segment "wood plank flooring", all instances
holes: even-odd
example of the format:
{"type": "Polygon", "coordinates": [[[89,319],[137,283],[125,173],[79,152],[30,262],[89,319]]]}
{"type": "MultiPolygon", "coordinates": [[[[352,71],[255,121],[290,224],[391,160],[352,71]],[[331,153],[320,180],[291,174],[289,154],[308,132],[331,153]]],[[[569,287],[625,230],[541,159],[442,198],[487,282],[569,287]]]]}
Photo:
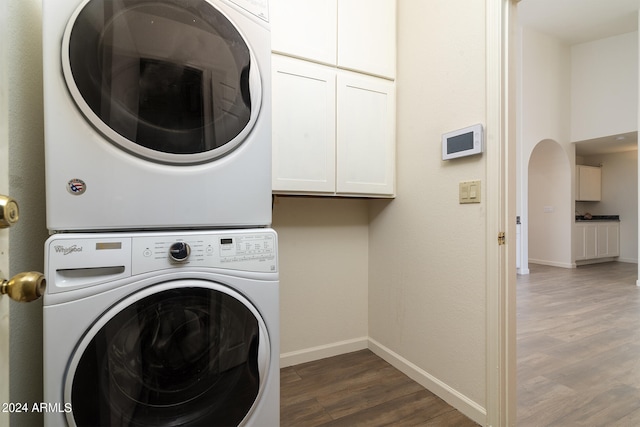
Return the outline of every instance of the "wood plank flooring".
{"type": "Polygon", "coordinates": [[[625,263],[606,263],[569,269],[530,265],[531,275],[519,276],[517,286],[517,374],[518,407],[517,418],[519,427],[536,426],[619,426],[623,427],[640,426],[640,288],[636,286],[638,265],[625,263]]]}
{"type": "Polygon", "coordinates": [[[356,352],[281,369],[281,426],[309,427],[318,426],[364,426],[368,427],[383,426],[447,426],[464,427],[478,425],[367,349],[356,352]]]}

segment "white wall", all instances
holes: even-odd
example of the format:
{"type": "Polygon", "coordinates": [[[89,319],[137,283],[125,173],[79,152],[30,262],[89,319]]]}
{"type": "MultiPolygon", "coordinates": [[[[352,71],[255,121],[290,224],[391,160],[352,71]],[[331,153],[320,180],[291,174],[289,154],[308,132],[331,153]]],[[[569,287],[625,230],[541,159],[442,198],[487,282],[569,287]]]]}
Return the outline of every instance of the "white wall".
{"type": "MultiPolygon", "coordinates": [[[[10,236],[10,271],[12,275],[22,271],[43,270],[43,249],[47,234],[45,222],[43,123],[42,91],[41,0],[7,1],[8,9],[7,23],[9,68],[8,72],[9,86],[9,136],[10,146],[9,187],[11,195],[20,204],[20,221],[12,228],[10,236]]],[[[10,344],[10,398],[12,402],[42,402],[42,305],[41,300],[27,304],[12,303],[10,318],[11,331],[10,344]]],[[[12,425],[38,425],[42,423],[41,414],[35,413],[20,414],[15,412],[11,417],[12,425]]]]}
{"type": "Polygon", "coordinates": [[[571,46],[571,59],[572,63],[571,82],[572,101],[571,106],[571,141],[578,141],[629,132],[638,130],[638,31],[625,34],[571,46]]]}
{"type": "Polygon", "coordinates": [[[528,178],[529,185],[528,198],[529,236],[529,262],[568,268],[572,268],[572,230],[573,216],[571,162],[560,144],[552,140],[545,140],[537,144],[529,159],[528,178]]]}
{"type": "Polygon", "coordinates": [[[572,208],[573,192],[573,174],[575,159],[575,149],[570,143],[570,100],[571,54],[569,46],[562,44],[554,38],[528,28],[521,28],[521,54],[519,68],[521,87],[520,94],[519,149],[518,169],[517,173],[522,182],[517,200],[517,210],[522,219],[523,270],[528,271],[527,261],[532,257],[552,265],[569,266],[571,261],[571,240],[572,208]],[[535,162],[531,171],[530,158],[536,146],[544,140],[553,140],[563,149],[564,155],[560,151],[548,152],[547,155],[554,154],[558,157],[555,161],[563,161],[568,169],[568,180],[546,188],[538,181],[529,182],[529,175],[538,176],[544,173],[544,163],[535,162]],[[561,191],[567,205],[559,205],[559,199],[554,196],[553,206],[556,210],[552,218],[556,220],[562,216],[567,232],[557,235],[543,226],[552,217],[542,209],[545,205],[535,208],[528,207],[530,191],[537,192],[561,191]],[[543,247],[537,247],[544,237],[556,250],[542,257],[543,247]]]}
{"type": "Polygon", "coordinates": [[[602,200],[598,202],[576,202],[576,211],[582,214],[586,212],[597,215],[620,215],[620,254],[618,261],[638,263],[638,151],[629,151],[627,152],[588,156],[581,158],[581,164],[596,166],[602,165],[602,200]]]}
{"type": "Polygon", "coordinates": [[[432,389],[444,386],[457,407],[481,422],[486,390],[485,349],[485,293],[486,210],[484,203],[463,206],[458,203],[458,181],[477,179],[486,184],[485,155],[446,162],[441,161],[441,133],[477,123],[485,123],[485,2],[476,0],[438,1],[404,0],[398,2],[397,139],[397,200],[372,202],[369,242],[369,336],[383,354],[409,361],[432,389]]]}
{"type": "Polygon", "coordinates": [[[367,347],[368,325],[368,218],[367,201],[357,199],[277,197],[273,214],[273,225],[279,236],[281,327],[281,366],[287,366],[367,347]]]}
{"type": "MultiPolygon", "coordinates": [[[[570,81],[571,61],[570,48],[552,37],[528,28],[522,28],[522,35],[522,122],[524,155],[528,159],[536,144],[545,139],[551,139],[567,145],[570,141],[570,81]]],[[[572,150],[566,149],[568,153],[572,150]]]]}

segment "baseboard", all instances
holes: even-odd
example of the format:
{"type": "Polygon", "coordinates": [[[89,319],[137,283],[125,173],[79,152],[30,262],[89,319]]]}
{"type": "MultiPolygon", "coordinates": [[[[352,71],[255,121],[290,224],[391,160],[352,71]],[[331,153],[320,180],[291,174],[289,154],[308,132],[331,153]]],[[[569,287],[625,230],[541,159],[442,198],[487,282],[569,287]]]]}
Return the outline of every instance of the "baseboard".
{"type": "Polygon", "coordinates": [[[619,261],[617,258],[609,257],[605,258],[599,258],[584,260],[577,260],[575,264],[579,267],[580,266],[593,264],[608,263],[616,261],[616,262],[619,261]]]}
{"type": "Polygon", "coordinates": [[[573,263],[564,263],[553,261],[546,260],[532,259],[530,258],[528,262],[530,263],[528,264],[536,264],[557,267],[571,269],[576,267],[573,263]]]}
{"type": "Polygon", "coordinates": [[[338,342],[287,353],[280,354],[280,367],[282,368],[309,362],[339,355],[361,350],[368,348],[368,336],[354,339],[338,342]]]}
{"type": "Polygon", "coordinates": [[[638,264],[638,259],[636,258],[617,258],[616,261],[624,263],[629,263],[638,264]]]}
{"type": "Polygon", "coordinates": [[[481,425],[485,425],[486,419],[486,409],[480,405],[431,375],[411,362],[369,337],[369,349],[374,353],[439,397],[474,421],[481,425]]]}

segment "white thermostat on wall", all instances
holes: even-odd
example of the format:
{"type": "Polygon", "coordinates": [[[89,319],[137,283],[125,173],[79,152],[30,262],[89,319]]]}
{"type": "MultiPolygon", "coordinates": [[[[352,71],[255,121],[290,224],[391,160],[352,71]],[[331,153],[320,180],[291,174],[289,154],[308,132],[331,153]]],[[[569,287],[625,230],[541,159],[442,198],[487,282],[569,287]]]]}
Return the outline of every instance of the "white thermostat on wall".
{"type": "Polygon", "coordinates": [[[465,128],[443,134],[442,137],[442,159],[446,160],[479,154],[483,153],[483,128],[481,124],[477,124],[465,128]]]}

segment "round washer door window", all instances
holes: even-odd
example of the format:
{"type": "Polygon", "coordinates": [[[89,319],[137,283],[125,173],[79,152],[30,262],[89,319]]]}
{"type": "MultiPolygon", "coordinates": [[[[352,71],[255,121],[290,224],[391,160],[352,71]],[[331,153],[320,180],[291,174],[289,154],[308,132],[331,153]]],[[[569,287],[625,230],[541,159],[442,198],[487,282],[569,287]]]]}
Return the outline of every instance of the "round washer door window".
{"type": "Polygon", "coordinates": [[[255,57],[240,31],[228,17],[206,0],[86,0],[76,11],[69,21],[63,38],[62,53],[63,74],[71,95],[84,116],[109,140],[129,152],[152,161],[176,164],[203,163],[224,155],[242,143],[257,120],[262,97],[260,77],[255,57]]]}
{"type": "Polygon", "coordinates": [[[270,347],[265,325],[256,309],[241,295],[219,284],[197,280],[185,280],[151,287],[132,295],[107,311],[82,339],[71,360],[65,383],[65,404],[71,403],[72,411],[66,415],[71,426],[112,426],[116,425],[139,426],[236,426],[249,417],[260,398],[270,357],[270,347]]]}

